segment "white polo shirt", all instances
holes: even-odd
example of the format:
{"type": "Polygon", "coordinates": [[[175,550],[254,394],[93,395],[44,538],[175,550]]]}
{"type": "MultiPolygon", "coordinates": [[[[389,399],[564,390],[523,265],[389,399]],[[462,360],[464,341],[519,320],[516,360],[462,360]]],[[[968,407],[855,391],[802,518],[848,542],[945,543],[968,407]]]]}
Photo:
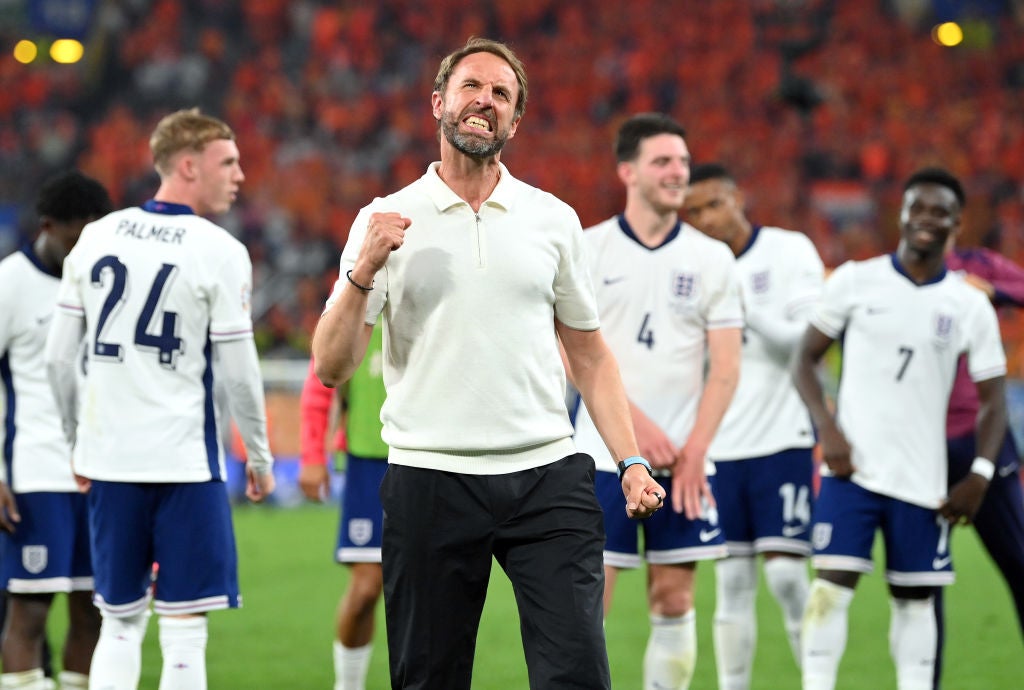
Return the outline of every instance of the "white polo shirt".
{"type": "Polygon", "coordinates": [[[357,215],[340,261],[340,279],[327,305],[329,310],[341,290],[352,289],[344,275],[353,267],[373,212],[397,212],[412,220],[402,247],[393,253],[375,279],[366,314],[367,324],[384,315],[384,379],[388,397],[382,408],[383,438],[390,448],[389,462],[470,474],[501,474],[543,465],[575,452],[565,400],[566,380],[554,327],[555,318],[575,330],[596,330],[599,325],[595,300],[583,253],[581,225],[574,210],[553,196],[513,178],[503,164],[496,188],[476,213],[441,180],[434,162],[420,179],[392,195],[374,200],[357,215]]]}

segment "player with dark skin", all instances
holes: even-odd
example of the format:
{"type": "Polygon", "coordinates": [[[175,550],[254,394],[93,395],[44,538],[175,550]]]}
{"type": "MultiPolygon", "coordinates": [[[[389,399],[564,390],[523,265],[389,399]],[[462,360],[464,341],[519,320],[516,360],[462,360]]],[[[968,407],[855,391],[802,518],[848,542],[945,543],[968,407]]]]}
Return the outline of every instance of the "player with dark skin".
{"type": "MultiPolygon", "coordinates": [[[[948,239],[960,230],[961,222],[960,203],[952,190],[936,183],[917,183],[906,190],[900,213],[900,241],[896,255],[909,277],[921,285],[939,275],[944,269],[944,254],[948,239]]],[[[794,358],[793,372],[796,385],[808,408],[819,433],[824,461],[835,477],[849,478],[856,469],[851,462],[851,446],[825,404],[823,389],[815,374],[814,367],[834,340],[810,325],[794,358]]],[[[1000,376],[976,383],[981,404],[978,416],[977,435],[978,455],[987,458],[997,457],[1006,428],[1005,378],[1000,376]]],[[[974,517],[984,497],[989,481],[972,471],[962,480],[950,488],[948,496],[937,511],[952,524],[966,524],[974,517]]],[[[843,587],[854,588],[860,573],[848,571],[822,570],[817,572],[818,577],[843,587]]],[[[931,595],[933,589],[926,587],[903,587],[890,585],[894,598],[924,599],[931,595]]]]}
{"type": "MultiPolygon", "coordinates": [[[[76,173],[69,173],[60,180],[61,184],[42,194],[38,224],[39,234],[33,244],[34,253],[47,272],[56,277],[61,277],[64,259],[76,243],[85,225],[111,211],[110,199],[99,183],[76,173]],[[78,217],[57,217],[46,212],[45,204],[74,208],[83,204],[86,198],[95,206],[94,212],[78,217]]],[[[7,594],[7,610],[2,647],[3,668],[5,673],[16,673],[46,666],[45,636],[47,619],[54,599],[54,593],[30,593],[7,594]]],[[[69,625],[63,649],[62,669],[87,676],[100,629],[100,616],[92,601],[92,591],[77,590],[67,593],[69,625]]],[[[0,528],[14,534],[21,519],[13,496],[5,485],[0,484],[0,528]]]]}

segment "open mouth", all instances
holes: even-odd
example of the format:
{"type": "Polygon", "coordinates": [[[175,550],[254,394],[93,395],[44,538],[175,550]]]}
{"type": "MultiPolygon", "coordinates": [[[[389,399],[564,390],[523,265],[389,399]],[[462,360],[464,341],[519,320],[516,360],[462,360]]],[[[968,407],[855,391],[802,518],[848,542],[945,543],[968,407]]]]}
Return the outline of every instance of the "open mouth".
{"type": "Polygon", "coordinates": [[[491,123],[484,117],[476,115],[470,115],[463,120],[463,123],[470,129],[483,132],[491,132],[492,128],[491,123]]]}

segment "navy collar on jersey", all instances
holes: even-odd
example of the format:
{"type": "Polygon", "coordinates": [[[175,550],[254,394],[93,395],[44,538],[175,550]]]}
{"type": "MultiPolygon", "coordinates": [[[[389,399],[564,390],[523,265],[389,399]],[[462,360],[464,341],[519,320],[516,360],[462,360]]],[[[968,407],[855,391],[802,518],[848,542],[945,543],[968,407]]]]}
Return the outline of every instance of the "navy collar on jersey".
{"type": "Polygon", "coordinates": [[[56,271],[52,270],[43,264],[43,262],[35,251],[34,246],[31,242],[26,242],[21,246],[20,250],[33,265],[39,270],[45,274],[54,277],[59,278],[62,276],[56,271]]]}
{"type": "Polygon", "coordinates": [[[751,234],[746,244],[740,252],[736,256],[737,259],[743,256],[754,244],[763,226],[757,225],[753,225],[751,234]]]}
{"type": "Polygon", "coordinates": [[[649,247],[642,242],[636,235],[625,218],[623,213],[617,217],[619,226],[627,237],[631,239],[639,245],[644,248],[652,251],[666,245],[676,238],[682,228],[682,223],[678,220],[666,237],[657,247],[649,247]]]}
{"type": "Polygon", "coordinates": [[[187,205],[155,200],[152,199],[145,202],[141,207],[144,210],[153,213],[168,215],[195,215],[194,211],[187,205]]]}
{"type": "Polygon", "coordinates": [[[922,283],[917,283],[908,273],[900,262],[895,252],[889,253],[894,270],[908,279],[912,283],[917,286],[924,286],[934,284],[942,281],[945,277],[947,273],[945,262],[943,262],[941,269],[934,277],[922,283]]]}

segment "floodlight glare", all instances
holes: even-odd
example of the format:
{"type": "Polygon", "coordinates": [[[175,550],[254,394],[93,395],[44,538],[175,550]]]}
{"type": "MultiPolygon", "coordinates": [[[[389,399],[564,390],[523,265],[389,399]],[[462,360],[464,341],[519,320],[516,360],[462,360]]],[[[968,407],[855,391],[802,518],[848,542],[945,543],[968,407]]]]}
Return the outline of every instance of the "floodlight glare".
{"type": "Polygon", "coordinates": [[[962,29],[956,22],[945,22],[934,27],[932,31],[933,40],[938,44],[947,47],[953,47],[960,44],[964,38],[962,29]]]}
{"type": "Polygon", "coordinates": [[[82,58],[84,51],[84,47],[79,41],[72,39],[57,39],[52,45],[50,49],[50,56],[55,62],[63,64],[71,64],[76,63],[82,58]]]}
{"type": "Polygon", "coordinates": [[[13,51],[13,56],[16,61],[23,64],[28,64],[34,61],[38,54],[38,49],[35,43],[26,39],[24,39],[17,42],[13,51]]]}

